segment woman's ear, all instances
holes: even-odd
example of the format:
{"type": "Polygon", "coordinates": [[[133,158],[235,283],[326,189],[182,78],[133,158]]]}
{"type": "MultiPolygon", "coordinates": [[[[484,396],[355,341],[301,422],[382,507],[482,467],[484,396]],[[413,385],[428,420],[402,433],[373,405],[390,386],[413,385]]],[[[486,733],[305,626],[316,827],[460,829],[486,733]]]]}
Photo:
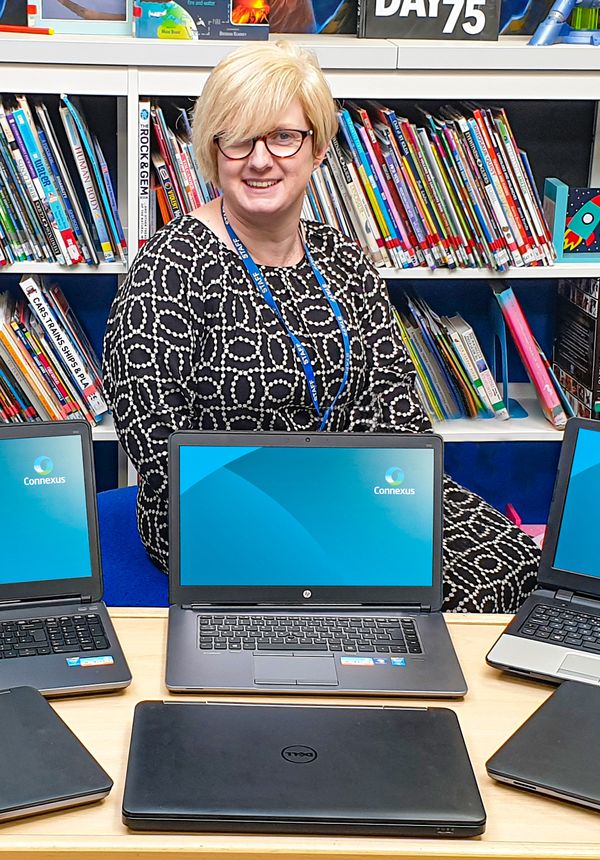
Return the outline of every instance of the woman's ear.
{"type": "Polygon", "coordinates": [[[329,143],[319,152],[313,152],[313,169],[316,169],[322,162],[329,148],[329,143]]]}

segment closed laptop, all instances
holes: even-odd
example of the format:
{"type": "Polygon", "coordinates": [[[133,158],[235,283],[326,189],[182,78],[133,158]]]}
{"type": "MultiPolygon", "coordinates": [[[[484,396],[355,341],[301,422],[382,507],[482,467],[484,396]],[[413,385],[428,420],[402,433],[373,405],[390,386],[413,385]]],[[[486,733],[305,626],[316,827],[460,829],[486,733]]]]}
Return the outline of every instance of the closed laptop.
{"type": "Polygon", "coordinates": [[[600,688],[575,681],[565,681],[557,689],[487,762],[486,767],[489,775],[499,781],[524,789],[600,810],[600,747],[598,743],[598,715],[600,711],[600,688]]]}
{"type": "Polygon", "coordinates": [[[111,779],[38,691],[27,685],[0,691],[0,760],[2,764],[2,775],[0,779],[0,822],[11,819],[89,803],[107,797],[113,784],[111,779]]]}
{"type": "Polygon", "coordinates": [[[485,827],[485,813],[455,712],[445,708],[347,707],[242,703],[144,702],[136,705],[123,803],[123,821],[135,830],[313,833],[464,837],[481,834],[485,827]]]}

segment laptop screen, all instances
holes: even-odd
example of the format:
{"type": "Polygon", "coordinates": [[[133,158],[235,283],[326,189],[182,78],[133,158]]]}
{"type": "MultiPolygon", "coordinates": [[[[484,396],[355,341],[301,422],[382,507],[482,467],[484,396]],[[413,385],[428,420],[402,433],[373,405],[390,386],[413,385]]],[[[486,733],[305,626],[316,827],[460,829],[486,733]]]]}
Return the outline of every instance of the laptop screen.
{"type": "Polygon", "coordinates": [[[433,582],[434,558],[434,450],[430,447],[283,447],[179,445],[179,569],[181,586],[287,586],[430,587],[433,582]]]}
{"type": "Polygon", "coordinates": [[[600,554],[598,550],[598,510],[600,491],[600,431],[579,427],[568,478],[561,521],[557,540],[553,564],[554,569],[566,571],[592,577],[600,578],[600,554]]]}
{"type": "Polygon", "coordinates": [[[0,438],[0,520],[5,538],[3,542],[0,570],[0,586],[21,583],[91,577],[92,571],[81,435],[50,435],[39,438],[0,438]]]}

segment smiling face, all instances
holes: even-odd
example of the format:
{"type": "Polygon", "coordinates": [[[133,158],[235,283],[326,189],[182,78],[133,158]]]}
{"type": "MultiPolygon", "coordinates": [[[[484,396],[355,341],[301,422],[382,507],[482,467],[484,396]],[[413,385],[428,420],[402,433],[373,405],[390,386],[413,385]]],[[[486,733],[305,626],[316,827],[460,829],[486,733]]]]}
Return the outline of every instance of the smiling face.
{"type": "MultiPolygon", "coordinates": [[[[304,193],[312,171],[322,160],[325,153],[314,153],[312,139],[309,135],[296,155],[286,158],[278,158],[270,154],[263,141],[257,141],[252,152],[248,157],[238,160],[227,159],[219,150],[218,155],[219,181],[226,207],[230,214],[245,223],[266,222],[275,218],[278,224],[281,219],[299,220],[304,193]]],[[[291,129],[306,130],[310,128],[299,101],[295,99],[274,121],[272,129],[291,129]]]]}

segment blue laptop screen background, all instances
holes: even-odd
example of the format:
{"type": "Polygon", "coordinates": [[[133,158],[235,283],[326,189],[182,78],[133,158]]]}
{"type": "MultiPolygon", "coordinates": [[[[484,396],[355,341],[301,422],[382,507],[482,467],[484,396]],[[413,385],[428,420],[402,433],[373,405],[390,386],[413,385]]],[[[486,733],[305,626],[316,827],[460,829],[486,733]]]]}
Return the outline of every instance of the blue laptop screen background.
{"type": "Polygon", "coordinates": [[[4,535],[0,573],[0,584],[6,584],[85,577],[92,576],[81,442],[77,435],[61,437],[48,437],[41,439],[5,439],[0,442],[0,521],[4,535]]]}
{"type": "Polygon", "coordinates": [[[230,586],[432,586],[433,577],[434,479],[434,452],[430,449],[279,448],[182,446],[180,452],[180,585],[230,586]]]}
{"type": "Polygon", "coordinates": [[[572,464],[558,540],[555,552],[554,568],[593,577],[600,577],[600,554],[598,550],[598,509],[600,493],[600,432],[579,428],[572,464]]]}

